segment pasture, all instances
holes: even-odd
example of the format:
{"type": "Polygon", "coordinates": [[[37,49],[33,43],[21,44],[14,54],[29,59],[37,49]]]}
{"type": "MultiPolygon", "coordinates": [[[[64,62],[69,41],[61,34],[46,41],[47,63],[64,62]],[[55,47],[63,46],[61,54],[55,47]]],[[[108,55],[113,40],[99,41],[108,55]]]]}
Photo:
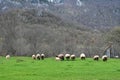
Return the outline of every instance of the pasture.
{"type": "Polygon", "coordinates": [[[45,60],[34,60],[30,57],[11,57],[10,59],[6,60],[5,57],[0,57],[0,80],[120,80],[120,59],[108,59],[108,61],[107,62],[103,62],[101,59],[98,61],[93,61],[93,59],[91,58],[87,58],[87,59],[83,61],[78,58],[74,61],[55,61],[55,59],[53,58],[45,58],[45,60]]]}

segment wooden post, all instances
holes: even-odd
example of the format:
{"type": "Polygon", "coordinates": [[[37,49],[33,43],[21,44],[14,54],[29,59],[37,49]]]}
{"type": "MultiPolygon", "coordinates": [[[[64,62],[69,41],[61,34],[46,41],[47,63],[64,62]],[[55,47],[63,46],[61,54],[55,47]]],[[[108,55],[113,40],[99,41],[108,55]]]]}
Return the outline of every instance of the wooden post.
{"type": "Polygon", "coordinates": [[[112,52],[112,47],[113,43],[111,42],[109,42],[107,47],[106,47],[104,51],[104,55],[107,55],[110,59],[112,52]]]}

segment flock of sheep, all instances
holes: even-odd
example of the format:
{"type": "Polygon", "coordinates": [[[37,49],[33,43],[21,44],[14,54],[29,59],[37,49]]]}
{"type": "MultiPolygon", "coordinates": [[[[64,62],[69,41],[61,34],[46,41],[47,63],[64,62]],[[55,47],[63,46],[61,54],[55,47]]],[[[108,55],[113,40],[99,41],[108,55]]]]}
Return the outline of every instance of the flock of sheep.
{"type": "MultiPolygon", "coordinates": [[[[37,55],[32,55],[32,59],[37,60],[41,60],[39,59],[44,60],[45,56],[45,54],[35,54],[37,55]]],[[[6,59],[9,59],[10,57],[10,55],[6,55],[6,59]]]]}
{"type": "MultiPolygon", "coordinates": [[[[64,59],[69,60],[75,60],[76,56],[74,54],[70,55],[71,54],[64,54],[66,55],[62,54],[60,54],[56,56],[55,59],[57,61],[63,61],[64,59]]],[[[41,60],[39,59],[44,60],[45,56],[45,54],[35,54],[37,55],[32,55],[32,59],[37,60],[41,60]]],[[[80,59],[83,60],[85,60],[86,59],[86,55],[83,53],[80,54],[80,59]]],[[[100,55],[95,55],[93,58],[93,60],[98,61],[100,57],[98,56],[100,55]]],[[[103,61],[107,61],[108,58],[107,55],[103,55],[102,58],[103,61]]],[[[6,59],[9,59],[10,57],[10,55],[6,55],[6,59]]]]}
{"type": "Polygon", "coordinates": [[[41,60],[39,59],[44,60],[45,56],[45,54],[39,54],[35,55],[32,55],[32,59],[34,59],[35,61],[35,59],[39,60],[41,60]]]}
{"type": "MultiPolygon", "coordinates": [[[[76,56],[74,54],[70,55],[71,54],[64,54],[66,55],[62,54],[58,54],[60,55],[57,55],[55,59],[57,60],[55,61],[63,61],[65,57],[66,60],[75,60],[76,56]]],[[[86,55],[83,53],[80,54],[80,59],[83,60],[87,59],[86,58],[86,55]]],[[[95,55],[93,58],[93,60],[98,61],[100,57],[98,56],[100,55],[95,55]]],[[[102,58],[103,61],[107,61],[108,58],[107,55],[103,55],[102,58]]]]}

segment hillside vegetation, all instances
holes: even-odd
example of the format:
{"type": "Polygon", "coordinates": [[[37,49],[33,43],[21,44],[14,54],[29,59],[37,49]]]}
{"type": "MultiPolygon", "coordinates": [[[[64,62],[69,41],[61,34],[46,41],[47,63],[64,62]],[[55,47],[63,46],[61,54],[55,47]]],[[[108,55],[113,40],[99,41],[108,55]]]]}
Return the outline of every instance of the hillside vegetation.
{"type": "Polygon", "coordinates": [[[3,55],[9,54],[14,55],[29,55],[39,53],[44,53],[48,56],[54,56],[60,53],[64,53],[62,52],[73,54],[73,53],[76,54],[77,57],[80,53],[85,52],[87,56],[91,57],[96,54],[102,55],[105,48],[109,41],[113,41],[115,46],[114,47],[114,53],[117,55],[119,55],[120,50],[117,44],[119,43],[119,34],[120,34],[118,29],[117,32],[113,28],[113,31],[109,33],[107,32],[111,31],[109,29],[106,33],[106,30],[98,31],[100,30],[95,30],[90,28],[86,28],[83,26],[82,25],[78,26],[68,22],[65,22],[64,20],[57,16],[49,12],[43,10],[42,12],[41,10],[41,15],[37,14],[40,12],[38,10],[34,9],[14,9],[8,11],[3,14],[0,14],[0,54],[3,55]],[[115,37],[110,37],[110,35],[114,36],[115,37]],[[117,40],[118,40],[118,41],[114,41],[114,39],[117,40]],[[116,33],[115,35],[113,33],[115,32],[116,33]]]}

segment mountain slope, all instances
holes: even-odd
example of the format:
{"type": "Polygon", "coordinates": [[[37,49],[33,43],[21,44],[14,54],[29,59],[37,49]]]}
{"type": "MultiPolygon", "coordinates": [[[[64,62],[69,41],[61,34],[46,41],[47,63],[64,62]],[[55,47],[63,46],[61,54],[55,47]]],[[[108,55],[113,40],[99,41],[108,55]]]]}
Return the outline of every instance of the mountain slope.
{"type": "MultiPolygon", "coordinates": [[[[78,43],[76,43],[78,38],[82,35],[81,32],[82,33],[86,32],[86,30],[72,24],[64,22],[61,18],[52,14],[48,12],[44,11],[41,12],[41,15],[38,15],[39,11],[35,9],[15,9],[17,10],[12,10],[4,12],[4,14],[0,14],[0,55],[10,54],[13,55],[30,55],[37,52],[41,52],[46,53],[47,56],[56,55],[51,53],[55,53],[57,54],[64,51],[65,50],[71,53],[76,46],[74,45],[78,43]],[[79,35],[78,34],[81,34],[79,37],[79,35]]],[[[82,39],[81,42],[83,41],[82,39]]],[[[80,41],[79,43],[80,44],[80,41]]]]}
{"type": "MultiPolygon", "coordinates": [[[[111,28],[108,25],[113,24],[111,27],[113,27],[119,24],[114,24],[112,23],[115,22],[119,22],[119,14],[119,10],[114,12],[117,15],[113,15],[113,13],[108,13],[115,9],[115,8],[109,10],[106,6],[103,10],[102,6],[96,8],[89,4],[88,3],[88,1],[83,1],[76,5],[73,0],[67,0],[64,2],[57,3],[49,2],[43,2],[39,4],[27,3],[20,3],[21,7],[15,4],[16,3],[11,3],[10,0],[6,0],[6,3],[4,0],[5,5],[9,6],[11,5],[12,6],[7,9],[1,10],[0,17],[0,55],[4,55],[8,54],[13,55],[30,55],[38,53],[45,53],[47,57],[48,56],[54,56],[60,53],[66,52],[67,53],[73,54],[75,53],[78,57],[80,53],[85,52],[87,56],[91,57],[97,53],[97,54],[102,55],[107,43],[109,40],[106,41],[107,36],[105,36],[108,31],[104,32],[97,30],[101,27],[104,31],[106,27],[107,28],[111,28]],[[96,14],[97,12],[97,16],[93,16],[93,14],[96,14]],[[110,23],[108,19],[112,20],[110,23]],[[90,6],[88,8],[87,4],[90,6]],[[98,23],[101,22],[100,24],[98,23]],[[107,26],[106,23],[108,24],[107,26]]],[[[114,47],[116,54],[119,54],[119,45],[115,46],[114,47]]],[[[116,40],[120,41],[119,37],[117,35],[116,40]]],[[[111,37],[111,33],[107,33],[110,35],[110,39],[111,37]]],[[[114,43],[115,45],[119,43],[115,43],[114,43]]],[[[96,3],[94,4],[98,6],[96,3]]]]}
{"type": "Polygon", "coordinates": [[[60,17],[67,22],[73,23],[77,25],[83,25],[87,27],[91,27],[96,29],[103,28],[108,28],[120,25],[120,0],[47,0],[49,1],[45,0],[0,0],[0,10],[3,12],[10,9],[10,8],[14,9],[15,8],[27,8],[32,9],[34,8],[39,10],[40,11],[42,7],[42,10],[45,10],[51,13],[60,17]]]}

